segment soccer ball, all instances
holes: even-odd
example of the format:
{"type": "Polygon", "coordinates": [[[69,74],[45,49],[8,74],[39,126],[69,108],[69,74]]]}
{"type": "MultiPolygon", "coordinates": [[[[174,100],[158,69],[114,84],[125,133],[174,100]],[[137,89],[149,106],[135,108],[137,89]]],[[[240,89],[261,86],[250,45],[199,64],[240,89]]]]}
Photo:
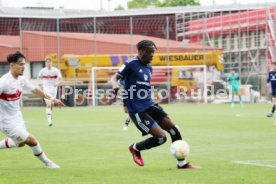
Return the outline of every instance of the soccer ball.
{"type": "Polygon", "coordinates": [[[182,140],[178,140],[174,142],[173,142],[170,148],[170,151],[173,156],[177,159],[184,159],[189,155],[190,149],[189,145],[186,141],[182,140]]]}

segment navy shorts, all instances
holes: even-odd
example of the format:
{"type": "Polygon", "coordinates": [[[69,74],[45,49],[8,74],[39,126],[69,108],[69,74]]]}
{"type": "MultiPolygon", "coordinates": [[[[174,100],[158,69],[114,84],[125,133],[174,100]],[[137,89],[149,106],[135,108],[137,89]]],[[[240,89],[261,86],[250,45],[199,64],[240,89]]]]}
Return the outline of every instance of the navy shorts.
{"type": "Polygon", "coordinates": [[[154,104],[142,112],[136,113],[132,115],[130,115],[130,117],[136,126],[142,133],[143,136],[148,134],[151,128],[161,124],[164,118],[167,117],[167,113],[157,104],[154,104]]]}

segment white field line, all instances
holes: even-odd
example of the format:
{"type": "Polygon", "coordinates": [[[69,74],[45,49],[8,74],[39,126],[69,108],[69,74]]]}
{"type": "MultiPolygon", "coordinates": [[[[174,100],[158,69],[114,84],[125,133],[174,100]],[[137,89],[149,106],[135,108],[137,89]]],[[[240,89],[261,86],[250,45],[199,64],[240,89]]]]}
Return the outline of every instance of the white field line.
{"type": "Polygon", "coordinates": [[[247,113],[237,113],[236,112],[235,117],[240,118],[246,118],[244,119],[248,118],[253,119],[251,118],[260,119],[267,119],[266,115],[254,115],[247,113]]]}
{"type": "MultiPolygon", "coordinates": [[[[257,162],[261,162],[262,160],[254,160],[256,161],[234,161],[234,163],[245,165],[250,165],[262,167],[275,168],[276,170],[276,165],[272,165],[268,164],[257,163],[257,162]]],[[[276,162],[272,160],[271,160],[269,161],[276,162]]],[[[263,160],[263,161],[267,161],[265,160],[263,160]]]]}

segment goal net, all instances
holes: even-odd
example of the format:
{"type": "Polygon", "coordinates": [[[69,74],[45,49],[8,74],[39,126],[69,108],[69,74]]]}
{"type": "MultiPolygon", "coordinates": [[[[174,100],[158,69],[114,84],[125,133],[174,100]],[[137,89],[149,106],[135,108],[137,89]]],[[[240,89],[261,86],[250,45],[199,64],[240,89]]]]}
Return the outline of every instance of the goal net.
{"type": "MultiPolygon", "coordinates": [[[[191,65],[189,66],[153,66],[153,72],[151,76],[151,94],[154,101],[158,103],[201,103],[208,103],[208,93],[210,93],[210,90],[207,84],[207,67],[204,65],[191,65]]],[[[91,105],[96,106],[102,105],[121,104],[122,102],[122,95],[120,92],[115,99],[112,90],[111,77],[117,72],[120,67],[93,67],[92,69],[90,83],[90,88],[92,92],[92,97],[90,103],[91,105]]]]}

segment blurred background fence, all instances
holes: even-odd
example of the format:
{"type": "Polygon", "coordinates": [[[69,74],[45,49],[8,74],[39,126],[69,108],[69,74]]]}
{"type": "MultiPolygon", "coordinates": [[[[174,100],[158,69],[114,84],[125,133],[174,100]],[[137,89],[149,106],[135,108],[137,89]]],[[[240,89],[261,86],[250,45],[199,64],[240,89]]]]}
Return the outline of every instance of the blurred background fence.
{"type": "MultiPolygon", "coordinates": [[[[174,65],[181,60],[186,59],[183,65],[197,65],[202,64],[208,66],[208,83],[225,82],[230,71],[235,70],[240,75],[242,84],[251,86],[254,91],[258,92],[262,95],[266,95],[266,74],[271,68],[271,63],[276,60],[276,5],[272,3],[261,4],[241,5],[237,4],[229,6],[193,7],[160,8],[109,12],[92,15],[88,13],[79,15],[75,13],[64,13],[63,9],[58,12],[51,10],[40,10],[40,16],[33,10],[24,9],[24,12],[0,13],[0,77],[9,70],[6,61],[7,54],[19,50],[23,52],[29,61],[26,68],[25,75],[31,79],[36,79],[39,71],[44,67],[44,60],[47,56],[52,58],[55,66],[62,71],[65,86],[85,86],[89,88],[91,77],[91,68],[96,66],[101,67],[118,67],[126,60],[137,53],[135,44],[144,38],[155,42],[158,49],[156,53],[159,59],[155,65],[174,65]],[[217,58],[213,58],[215,63],[209,64],[207,53],[214,53],[217,58]],[[223,62],[223,68],[218,68],[219,62],[223,62]],[[196,58],[195,54],[203,57],[196,58]]],[[[75,106],[76,95],[72,99],[75,106]]]]}

